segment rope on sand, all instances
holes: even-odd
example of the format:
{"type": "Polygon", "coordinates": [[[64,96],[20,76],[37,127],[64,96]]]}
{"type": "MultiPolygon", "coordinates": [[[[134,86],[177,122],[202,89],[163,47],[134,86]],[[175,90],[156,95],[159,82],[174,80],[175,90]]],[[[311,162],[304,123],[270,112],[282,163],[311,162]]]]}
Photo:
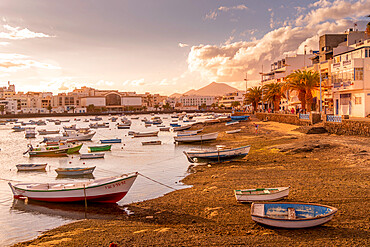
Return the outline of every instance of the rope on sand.
{"type": "Polygon", "coordinates": [[[145,178],[149,180],[159,184],[166,187],[176,191],[177,189],[162,183],[158,181],[144,175],[140,173],[137,174],[140,175],[145,178]]]}

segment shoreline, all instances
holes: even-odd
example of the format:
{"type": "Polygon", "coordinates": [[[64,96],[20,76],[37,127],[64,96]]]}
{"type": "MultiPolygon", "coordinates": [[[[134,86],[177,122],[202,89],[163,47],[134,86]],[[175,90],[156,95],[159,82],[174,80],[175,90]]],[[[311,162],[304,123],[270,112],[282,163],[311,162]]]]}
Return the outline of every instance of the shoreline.
{"type": "Polygon", "coordinates": [[[262,122],[254,120],[227,127],[222,123],[206,126],[205,132],[222,131],[237,128],[243,128],[238,134],[228,135],[222,132],[218,140],[207,145],[219,145],[240,146],[244,144],[253,145],[250,153],[244,160],[192,167],[194,172],[185,177],[181,182],[192,187],[171,192],[157,198],[124,206],[133,214],[125,215],[123,211],[117,211],[112,219],[93,220],[89,219],[71,223],[46,232],[37,238],[26,242],[19,243],[13,246],[38,246],[55,244],[62,246],[108,246],[111,240],[120,246],[171,245],[215,245],[219,246],[244,245],[284,246],[289,245],[322,245],[331,246],[366,245],[369,233],[367,206],[369,205],[368,193],[369,183],[366,179],[369,175],[370,145],[365,137],[347,137],[324,134],[316,135],[307,135],[293,131],[299,126],[270,122],[262,122]],[[315,228],[291,230],[263,227],[250,220],[250,204],[237,203],[233,194],[234,189],[283,186],[291,185],[291,192],[286,201],[313,202],[338,207],[338,212],[331,221],[324,225],[315,228]],[[261,125],[256,136],[253,123],[261,125]]]}

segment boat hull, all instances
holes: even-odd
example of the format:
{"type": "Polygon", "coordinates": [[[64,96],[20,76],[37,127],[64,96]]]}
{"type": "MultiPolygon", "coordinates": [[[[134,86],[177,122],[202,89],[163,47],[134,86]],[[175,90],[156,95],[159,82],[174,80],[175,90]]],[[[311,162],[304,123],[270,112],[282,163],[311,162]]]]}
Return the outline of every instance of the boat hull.
{"type": "Polygon", "coordinates": [[[47,165],[48,164],[19,164],[17,165],[16,166],[18,171],[45,171],[45,169],[47,165]]]}
{"type": "MultiPolygon", "coordinates": [[[[235,190],[235,196],[238,202],[245,202],[264,201],[275,201],[280,200],[289,195],[289,187],[285,187],[283,188],[276,188],[276,190],[280,190],[279,191],[271,193],[253,194],[243,193],[242,190],[235,190]]],[[[260,189],[263,190],[267,190],[272,189],[274,188],[269,188],[265,189],[260,189]]]]}
{"type": "MultiPolygon", "coordinates": [[[[138,175],[136,174],[130,176],[119,178],[113,179],[107,183],[103,183],[98,185],[93,185],[99,181],[95,180],[93,184],[87,185],[85,189],[83,187],[75,189],[70,189],[66,188],[55,190],[51,189],[37,190],[31,190],[22,188],[28,185],[26,184],[21,184],[13,185],[9,183],[13,193],[14,198],[20,198],[25,197],[29,199],[34,200],[50,202],[77,202],[84,201],[86,197],[86,201],[105,203],[115,203],[122,199],[127,193],[131,187],[138,175]]],[[[57,184],[45,184],[45,186],[54,186],[57,184]]]]}
{"type": "Polygon", "coordinates": [[[120,143],[123,141],[120,139],[112,139],[108,140],[100,140],[101,143],[120,143]]]}
{"type": "Polygon", "coordinates": [[[88,147],[89,151],[92,152],[106,151],[110,151],[111,150],[111,146],[113,145],[106,145],[102,146],[92,146],[88,147]]]}
{"type": "Polygon", "coordinates": [[[175,136],[174,139],[176,142],[181,143],[186,143],[199,142],[212,141],[217,139],[218,135],[217,131],[216,133],[213,133],[201,135],[183,136],[175,136]]]}
{"type": "Polygon", "coordinates": [[[58,176],[79,176],[92,174],[95,169],[95,167],[91,167],[89,168],[71,169],[56,169],[55,171],[57,172],[58,176]]]}

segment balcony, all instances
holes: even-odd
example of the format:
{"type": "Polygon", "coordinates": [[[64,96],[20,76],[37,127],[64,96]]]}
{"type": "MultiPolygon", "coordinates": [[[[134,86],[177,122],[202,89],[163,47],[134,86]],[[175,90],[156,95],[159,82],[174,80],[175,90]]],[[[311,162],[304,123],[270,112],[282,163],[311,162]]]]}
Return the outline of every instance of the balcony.
{"type": "Polygon", "coordinates": [[[333,91],[337,91],[350,90],[359,90],[364,89],[364,81],[360,80],[356,80],[358,81],[350,81],[334,82],[333,85],[333,91]]]}

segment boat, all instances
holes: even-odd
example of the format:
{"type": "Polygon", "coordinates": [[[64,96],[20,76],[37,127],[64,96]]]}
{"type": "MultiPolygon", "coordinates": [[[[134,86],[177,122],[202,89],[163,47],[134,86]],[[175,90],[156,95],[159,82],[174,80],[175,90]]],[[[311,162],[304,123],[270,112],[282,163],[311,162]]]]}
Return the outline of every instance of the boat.
{"type": "Polygon", "coordinates": [[[55,120],[54,123],[56,125],[61,125],[61,121],[59,120],[55,120]]]}
{"type": "Polygon", "coordinates": [[[139,116],[132,116],[131,119],[134,120],[135,120],[139,119],[139,116]]]}
{"type": "Polygon", "coordinates": [[[80,155],[80,159],[91,159],[104,158],[105,154],[106,153],[85,153],[80,155]]]}
{"type": "Polygon", "coordinates": [[[77,130],[77,128],[76,124],[73,124],[69,126],[63,126],[63,129],[66,130],[77,130]]]}
{"type": "Polygon", "coordinates": [[[133,133],[133,137],[151,137],[158,136],[158,132],[160,131],[153,131],[149,132],[137,132],[133,133]]]}
{"type": "Polygon", "coordinates": [[[79,130],[77,131],[68,131],[64,132],[62,136],[50,137],[44,137],[44,142],[53,141],[62,141],[66,140],[83,141],[89,141],[92,139],[96,132],[88,130],[79,130]]]}
{"type": "Polygon", "coordinates": [[[197,135],[198,133],[203,131],[203,129],[197,129],[199,130],[189,131],[183,131],[177,132],[177,136],[184,136],[197,135]]]}
{"type": "Polygon", "coordinates": [[[53,134],[57,134],[61,131],[57,130],[51,130],[41,129],[39,130],[38,131],[39,135],[44,135],[53,134]]]}
{"type": "Polygon", "coordinates": [[[231,120],[234,121],[245,121],[249,119],[249,115],[241,115],[239,116],[230,116],[231,120]]]}
{"type": "Polygon", "coordinates": [[[142,145],[160,145],[163,143],[159,140],[155,141],[150,141],[142,142],[142,145]]]}
{"type": "Polygon", "coordinates": [[[182,143],[198,142],[211,141],[216,140],[218,136],[218,132],[213,132],[215,133],[210,133],[201,135],[183,136],[175,136],[174,138],[175,142],[182,143]]]}
{"type": "Polygon", "coordinates": [[[76,176],[87,175],[92,174],[96,167],[97,166],[92,166],[94,167],[89,167],[83,168],[79,167],[73,168],[58,168],[54,170],[57,172],[58,176],[76,176]]]}
{"type": "Polygon", "coordinates": [[[247,156],[249,152],[250,148],[250,145],[246,146],[244,146],[236,148],[226,148],[223,146],[218,146],[217,145],[216,150],[194,150],[184,151],[184,153],[189,161],[189,162],[194,163],[220,162],[224,161],[228,161],[232,160],[241,159],[247,156]]]}
{"type": "Polygon", "coordinates": [[[239,123],[239,121],[230,121],[232,122],[228,122],[224,125],[227,126],[234,125],[239,123]]]}
{"type": "Polygon", "coordinates": [[[93,146],[88,146],[89,151],[92,152],[106,151],[110,151],[111,150],[111,146],[113,145],[95,145],[93,146]]]}
{"type": "Polygon", "coordinates": [[[42,147],[36,146],[35,148],[30,144],[28,145],[29,149],[25,152],[22,154],[24,154],[28,153],[30,157],[60,157],[67,156],[67,154],[69,154],[78,153],[81,148],[83,144],[62,143],[58,143],[57,145],[49,146],[40,146],[42,147]]]}
{"type": "Polygon", "coordinates": [[[242,202],[266,201],[276,201],[288,196],[290,187],[278,187],[274,188],[263,188],[251,189],[235,190],[234,193],[237,200],[237,201],[242,202]]]}
{"type": "Polygon", "coordinates": [[[25,128],[25,138],[35,138],[36,136],[35,128],[25,128]]]}
{"type": "Polygon", "coordinates": [[[312,203],[307,203],[287,202],[283,203],[275,202],[270,202],[268,203],[252,203],[251,210],[251,214],[252,220],[262,224],[275,227],[288,228],[303,228],[312,227],[324,224],[331,220],[337,211],[337,209],[333,207],[329,206],[312,203]]]}
{"type": "Polygon", "coordinates": [[[159,130],[162,131],[169,131],[170,129],[170,127],[160,127],[159,130]]]}
{"type": "Polygon", "coordinates": [[[91,128],[109,128],[109,123],[92,123],[88,126],[91,128]]]}
{"type": "Polygon", "coordinates": [[[45,164],[17,164],[16,166],[18,171],[45,171],[45,169],[47,165],[47,163],[43,163],[45,164]]]}
{"type": "Polygon", "coordinates": [[[116,139],[110,139],[100,140],[100,143],[121,143],[122,141],[122,139],[114,138],[116,139]]]}
{"type": "Polygon", "coordinates": [[[151,124],[145,124],[145,127],[151,127],[151,124]]]}
{"type": "Polygon", "coordinates": [[[16,132],[21,132],[25,130],[25,129],[26,128],[16,125],[12,127],[13,131],[16,132]]]}
{"type": "Polygon", "coordinates": [[[121,200],[127,193],[131,187],[138,175],[138,173],[133,173],[131,174],[124,174],[120,176],[97,179],[92,181],[82,182],[73,182],[69,181],[65,183],[39,183],[35,182],[31,183],[21,183],[13,185],[9,181],[9,185],[12,191],[14,198],[18,199],[27,198],[33,200],[52,202],[82,202],[84,201],[106,203],[115,203],[121,200]]]}
{"type": "Polygon", "coordinates": [[[182,125],[184,126],[174,127],[173,126],[173,131],[181,131],[189,129],[193,126],[191,125],[182,125]]]}
{"type": "Polygon", "coordinates": [[[134,133],[140,133],[138,131],[134,131],[130,130],[129,132],[128,130],[128,135],[134,135],[134,133]]]}
{"type": "Polygon", "coordinates": [[[177,123],[170,123],[170,126],[173,127],[180,127],[182,126],[177,123]]]}
{"type": "Polygon", "coordinates": [[[117,124],[117,128],[120,129],[130,129],[130,125],[121,124],[117,124]]]}
{"type": "Polygon", "coordinates": [[[224,131],[228,134],[232,134],[237,133],[241,131],[241,129],[234,129],[236,130],[224,131]]]}
{"type": "Polygon", "coordinates": [[[102,121],[103,120],[102,117],[95,116],[95,117],[90,119],[90,121],[102,121]]]}

